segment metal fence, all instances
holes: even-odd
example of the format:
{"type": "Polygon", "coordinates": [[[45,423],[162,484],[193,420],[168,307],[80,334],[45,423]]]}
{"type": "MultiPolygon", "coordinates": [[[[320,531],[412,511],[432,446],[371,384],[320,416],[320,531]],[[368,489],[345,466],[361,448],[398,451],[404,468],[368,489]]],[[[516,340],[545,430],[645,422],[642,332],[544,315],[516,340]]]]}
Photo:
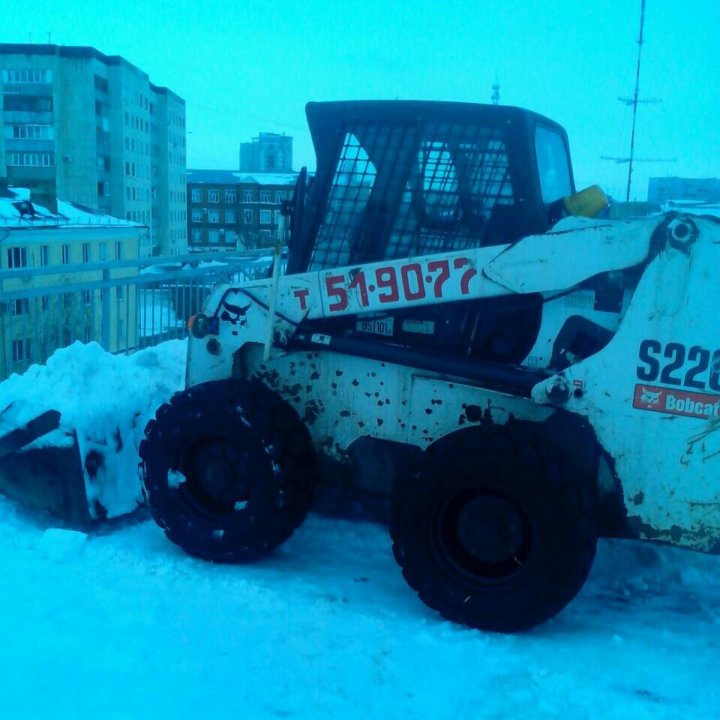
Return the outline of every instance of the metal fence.
{"type": "Polygon", "coordinates": [[[0,381],[15,372],[21,372],[34,363],[43,363],[57,349],[77,342],[98,342],[106,350],[116,353],[127,353],[168,340],[186,337],[186,318],[200,310],[205,299],[214,285],[221,282],[241,282],[267,276],[273,259],[267,250],[241,254],[213,253],[95,263],[0,270],[0,381]]]}

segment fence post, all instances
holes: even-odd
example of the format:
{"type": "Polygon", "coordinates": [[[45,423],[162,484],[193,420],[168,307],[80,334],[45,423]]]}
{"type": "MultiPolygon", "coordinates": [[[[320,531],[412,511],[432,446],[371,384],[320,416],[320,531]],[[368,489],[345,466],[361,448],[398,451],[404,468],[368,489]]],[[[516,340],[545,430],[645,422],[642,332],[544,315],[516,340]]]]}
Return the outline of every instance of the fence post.
{"type": "MultiPolygon", "coordinates": [[[[104,350],[111,351],[110,344],[110,297],[111,293],[109,287],[103,287],[101,292],[102,294],[102,319],[101,344],[104,350]]],[[[103,269],[102,274],[102,281],[110,280],[110,269],[103,269]]]]}

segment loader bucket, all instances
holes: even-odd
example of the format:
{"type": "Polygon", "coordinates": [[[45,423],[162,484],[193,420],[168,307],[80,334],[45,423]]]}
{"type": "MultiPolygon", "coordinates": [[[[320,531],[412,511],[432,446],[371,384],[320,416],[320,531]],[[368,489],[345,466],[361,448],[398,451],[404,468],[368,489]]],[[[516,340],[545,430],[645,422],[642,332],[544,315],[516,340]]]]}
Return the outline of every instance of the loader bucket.
{"type": "Polygon", "coordinates": [[[59,427],[60,413],[55,410],[50,410],[0,437],[0,493],[36,509],[43,510],[77,527],[87,526],[92,520],[89,512],[79,448],[76,433],[70,433],[70,444],[26,447],[59,427]]]}

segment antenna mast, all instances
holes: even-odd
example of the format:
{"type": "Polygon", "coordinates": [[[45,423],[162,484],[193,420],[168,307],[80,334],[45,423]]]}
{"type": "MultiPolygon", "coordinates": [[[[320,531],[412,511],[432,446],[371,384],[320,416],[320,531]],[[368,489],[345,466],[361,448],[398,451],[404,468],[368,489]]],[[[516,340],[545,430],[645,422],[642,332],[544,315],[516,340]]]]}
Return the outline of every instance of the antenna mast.
{"type": "Polygon", "coordinates": [[[640,31],[638,41],[638,50],[635,86],[632,101],[633,112],[632,115],[632,125],[628,171],[626,195],[626,202],[629,202],[633,167],[635,139],[636,119],[639,94],[639,85],[641,62],[641,54],[643,42],[643,35],[645,16],[645,0],[641,0],[640,31]]]}
{"type": "Polygon", "coordinates": [[[617,98],[622,102],[632,107],[632,125],[629,157],[617,157],[601,156],[601,159],[614,161],[618,163],[628,163],[628,170],[626,192],[626,202],[630,202],[630,197],[633,167],[634,162],[674,162],[676,159],[652,158],[635,158],[635,144],[637,109],[639,104],[661,103],[661,99],[653,98],[640,100],[639,95],[639,86],[641,63],[641,53],[644,42],[643,36],[645,17],[645,0],[641,0],[640,28],[638,40],[638,51],[634,92],[632,98],[617,98]]]}

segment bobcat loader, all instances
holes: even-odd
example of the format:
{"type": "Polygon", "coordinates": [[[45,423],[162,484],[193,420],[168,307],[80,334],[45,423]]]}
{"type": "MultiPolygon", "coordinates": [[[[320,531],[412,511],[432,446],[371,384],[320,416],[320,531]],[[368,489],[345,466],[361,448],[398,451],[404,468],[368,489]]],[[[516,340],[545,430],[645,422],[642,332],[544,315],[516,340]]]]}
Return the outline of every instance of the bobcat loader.
{"type": "Polygon", "coordinates": [[[670,213],[623,221],[595,217],[607,203],[598,187],[575,193],[566,132],[550,119],[519,108],[435,102],[368,102],[309,103],[307,114],[317,156],[315,177],[301,173],[287,214],[290,228],[285,273],[277,257],[272,278],[216,288],[190,326],[186,389],[156,411],[140,448],[146,496],[154,517],[170,539],[195,556],[222,563],[258,559],[287,539],[305,518],[314,495],[386,500],[394,554],[408,583],[425,603],[448,619],[482,629],[510,632],[532,627],[559,612],[577,594],[591,569],[598,535],[645,538],[709,552],[720,552],[720,334],[715,313],[720,305],[720,222],[715,218],[670,213]]]}

